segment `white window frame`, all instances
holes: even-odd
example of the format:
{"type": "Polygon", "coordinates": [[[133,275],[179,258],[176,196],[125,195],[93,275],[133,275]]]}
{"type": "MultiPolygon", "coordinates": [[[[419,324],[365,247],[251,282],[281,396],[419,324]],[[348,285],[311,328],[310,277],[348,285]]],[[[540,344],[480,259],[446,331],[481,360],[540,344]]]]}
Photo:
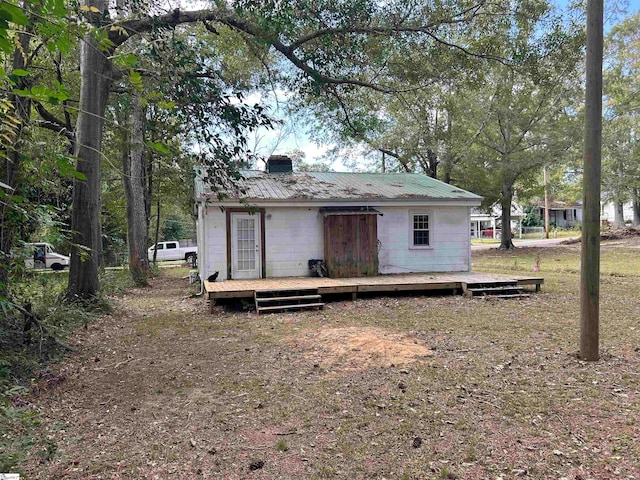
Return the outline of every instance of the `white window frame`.
{"type": "Polygon", "coordinates": [[[409,249],[417,249],[424,250],[433,248],[433,215],[432,211],[428,210],[413,210],[409,212],[409,249]],[[429,226],[427,230],[428,234],[428,245],[414,245],[414,224],[415,216],[419,215],[428,217],[428,224],[429,226]]]}

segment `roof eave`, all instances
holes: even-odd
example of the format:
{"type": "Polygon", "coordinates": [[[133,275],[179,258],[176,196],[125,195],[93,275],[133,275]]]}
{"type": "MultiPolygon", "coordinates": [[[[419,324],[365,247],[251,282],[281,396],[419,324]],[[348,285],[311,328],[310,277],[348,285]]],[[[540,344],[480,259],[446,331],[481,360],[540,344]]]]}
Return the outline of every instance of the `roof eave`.
{"type": "Polygon", "coordinates": [[[336,204],[367,205],[381,204],[398,206],[415,204],[448,205],[466,206],[475,207],[480,205],[483,197],[478,196],[461,198],[442,198],[422,197],[388,198],[373,197],[320,199],[265,199],[261,198],[227,199],[219,201],[213,196],[206,196],[196,199],[201,202],[212,201],[221,206],[235,206],[245,204],[252,205],[276,205],[280,206],[311,205],[315,206],[336,204]]]}

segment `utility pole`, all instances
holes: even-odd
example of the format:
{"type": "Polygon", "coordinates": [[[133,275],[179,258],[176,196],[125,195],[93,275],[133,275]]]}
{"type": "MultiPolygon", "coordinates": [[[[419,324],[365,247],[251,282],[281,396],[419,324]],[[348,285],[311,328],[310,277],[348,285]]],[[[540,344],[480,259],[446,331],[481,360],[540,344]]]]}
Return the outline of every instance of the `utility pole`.
{"type": "Polygon", "coordinates": [[[549,204],[548,200],[547,181],[547,175],[546,166],[544,166],[543,169],[544,196],[545,220],[544,218],[545,232],[545,238],[549,240],[549,232],[550,228],[549,221],[549,204]]]}
{"type": "Polygon", "coordinates": [[[587,0],[586,78],[585,117],[583,198],[584,213],[581,252],[580,319],[580,356],[583,360],[594,361],[599,360],[599,320],[600,260],[600,216],[602,121],[602,76],[603,54],[603,0],[587,0]]]}

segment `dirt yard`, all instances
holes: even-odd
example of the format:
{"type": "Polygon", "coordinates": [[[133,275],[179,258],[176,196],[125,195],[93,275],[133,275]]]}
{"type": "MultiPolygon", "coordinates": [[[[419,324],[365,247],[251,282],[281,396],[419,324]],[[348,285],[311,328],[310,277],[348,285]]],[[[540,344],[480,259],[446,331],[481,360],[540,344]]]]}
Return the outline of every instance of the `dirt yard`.
{"type": "MultiPolygon", "coordinates": [[[[257,316],[253,313],[209,313],[204,300],[189,298],[183,271],[169,271],[153,281],[152,288],[134,290],[115,300],[116,312],[78,332],[71,342],[80,352],[41,375],[35,394],[26,400],[41,414],[43,440],[22,467],[28,479],[183,479],[206,478],[239,479],[594,479],[640,479],[640,242],[631,242],[603,247],[602,314],[602,360],[591,365],[577,360],[579,245],[555,247],[541,253],[541,273],[546,278],[542,293],[520,300],[486,300],[447,296],[381,297],[331,303],[323,311],[257,316]]],[[[474,254],[474,270],[530,272],[538,248],[513,252],[486,251],[474,254]]]]}

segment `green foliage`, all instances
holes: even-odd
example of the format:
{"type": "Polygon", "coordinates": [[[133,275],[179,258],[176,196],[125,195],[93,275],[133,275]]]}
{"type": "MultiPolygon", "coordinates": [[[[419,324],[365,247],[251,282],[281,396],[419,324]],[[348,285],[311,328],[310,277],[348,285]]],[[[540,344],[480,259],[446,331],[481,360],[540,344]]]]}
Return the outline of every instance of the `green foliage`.
{"type": "Polygon", "coordinates": [[[69,37],[80,30],[76,22],[66,21],[65,17],[68,12],[68,4],[63,0],[49,0],[45,1],[29,0],[25,2],[16,2],[12,0],[0,2],[0,50],[8,54],[12,54],[15,48],[13,37],[16,31],[29,29],[43,39],[48,52],[55,52],[68,53],[70,46],[69,37]]]}
{"type": "MultiPolygon", "coordinates": [[[[57,85],[53,88],[42,86],[34,86],[30,88],[20,89],[14,89],[13,93],[25,98],[28,98],[36,101],[53,105],[56,105],[70,98],[70,94],[66,88],[61,85],[57,85]]],[[[12,75],[16,75],[16,70],[13,70],[12,75]]],[[[28,76],[28,72],[24,72],[24,76],[28,76]]]]}
{"type": "Polygon", "coordinates": [[[70,178],[74,178],[80,180],[86,180],[86,176],[77,170],[75,164],[71,158],[67,155],[58,154],[54,156],[56,166],[61,176],[70,178]]]}
{"type": "Polygon", "coordinates": [[[171,153],[171,150],[164,144],[160,142],[156,142],[148,141],[147,146],[159,153],[162,154],[167,155],[171,153]]]}
{"type": "MultiPolygon", "coordinates": [[[[12,284],[19,274],[11,257],[16,240],[29,238],[40,226],[40,219],[53,216],[54,205],[69,205],[64,196],[66,178],[78,177],[72,161],[63,155],[69,144],[56,134],[54,138],[35,129],[31,120],[32,108],[37,106],[50,124],[61,109],[65,109],[71,93],[64,81],[61,69],[54,73],[55,57],[69,52],[70,40],[79,29],[75,22],[67,23],[67,4],[64,0],[20,1],[10,0],[0,3],[0,47],[6,60],[4,69],[0,69],[0,84],[5,98],[0,105],[0,133],[1,149],[0,178],[9,182],[1,189],[0,238],[2,243],[0,255],[0,300],[7,305],[13,301],[12,284]]],[[[59,217],[64,209],[57,209],[59,217]]]]}
{"type": "Polygon", "coordinates": [[[118,269],[119,270],[107,270],[102,273],[101,278],[101,294],[103,301],[103,306],[108,310],[110,309],[109,304],[107,299],[110,297],[117,296],[124,294],[126,290],[134,285],[132,280],[127,271],[118,269]]]}
{"type": "Polygon", "coordinates": [[[640,66],[637,60],[640,53],[640,13],[636,13],[614,27],[606,38],[605,87],[606,102],[604,106],[602,179],[603,193],[606,199],[616,202],[625,202],[640,196],[640,142],[638,136],[640,125],[640,104],[637,93],[640,86],[640,66]]]}
{"type": "Polygon", "coordinates": [[[524,217],[522,221],[522,227],[537,227],[544,226],[544,220],[537,212],[537,207],[530,205],[524,207],[524,217]]]}
{"type": "MultiPolygon", "coordinates": [[[[37,441],[35,434],[39,421],[36,414],[26,407],[16,406],[12,403],[12,399],[27,392],[25,388],[19,387],[11,387],[0,392],[0,430],[1,434],[0,439],[0,471],[5,472],[15,471],[17,467],[37,441]]],[[[0,371],[4,368],[0,360],[0,371]]]]}
{"type": "Polygon", "coordinates": [[[6,53],[11,53],[14,47],[11,41],[11,32],[12,28],[10,24],[12,23],[16,26],[25,26],[29,24],[29,20],[20,7],[12,3],[6,2],[0,2],[0,49],[6,53]]]}
{"type": "MultiPolygon", "coordinates": [[[[27,407],[21,406],[20,397],[29,392],[24,386],[44,362],[53,360],[63,353],[62,342],[77,326],[88,322],[92,315],[77,307],[68,305],[61,301],[61,294],[65,287],[66,275],[27,274],[22,282],[13,288],[14,296],[21,301],[28,298],[34,304],[34,312],[41,323],[32,326],[28,333],[23,332],[24,318],[11,304],[5,304],[5,321],[1,332],[0,367],[0,431],[4,432],[0,439],[0,471],[13,471],[31,448],[42,443],[34,432],[39,423],[37,415],[27,407]]],[[[43,460],[49,460],[55,451],[55,444],[46,445],[43,451],[48,453],[43,460]]]]}
{"type": "Polygon", "coordinates": [[[65,351],[60,349],[61,345],[50,339],[54,338],[62,342],[72,334],[75,329],[91,322],[99,315],[111,309],[106,296],[121,294],[132,285],[125,270],[108,270],[102,277],[102,296],[97,301],[85,304],[81,303],[70,303],[63,301],[68,277],[67,272],[47,273],[25,272],[22,281],[15,283],[13,290],[15,304],[4,302],[3,307],[13,323],[1,331],[0,376],[9,382],[25,380],[34,367],[38,364],[55,358],[65,351]],[[41,330],[34,326],[30,332],[31,342],[24,342],[29,339],[23,336],[24,317],[13,305],[21,305],[27,302],[32,304],[34,314],[45,330],[41,330]]]}
{"type": "Polygon", "coordinates": [[[165,222],[164,228],[162,230],[162,238],[165,240],[177,240],[182,239],[184,234],[184,230],[181,221],[170,219],[165,222]]]}
{"type": "Polygon", "coordinates": [[[140,73],[134,70],[131,70],[129,74],[129,80],[134,87],[139,90],[143,90],[143,86],[142,77],[140,73]]]}
{"type": "Polygon", "coordinates": [[[33,325],[28,336],[23,335],[23,318],[6,300],[0,302],[6,320],[0,333],[0,411],[0,472],[15,471],[30,450],[37,448],[36,454],[45,462],[52,460],[57,452],[57,444],[38,435],[36,429],[39,424],[38,415],[27,406],[22,406],[21,398],[29,393],[29,380],[38,374],[38,370],[45,369],[47,363],[57,360],[66,351],[61,347],[74,330],[96,319],[98,315],[110,308],[105,295],[118,295],[131,285],[131,279],[125,270],[106,271],[102,279],[102,295],[98,301],[87,304],[70,304],[63,301],[67,277],[66,273],[46,274],[26,273],[21,282],[13,286],[16,300],[33,302],[33,310],[45,331],[33,325]],[[28,337],[32,340],[28,344],[23,341],[28,337]]]}

